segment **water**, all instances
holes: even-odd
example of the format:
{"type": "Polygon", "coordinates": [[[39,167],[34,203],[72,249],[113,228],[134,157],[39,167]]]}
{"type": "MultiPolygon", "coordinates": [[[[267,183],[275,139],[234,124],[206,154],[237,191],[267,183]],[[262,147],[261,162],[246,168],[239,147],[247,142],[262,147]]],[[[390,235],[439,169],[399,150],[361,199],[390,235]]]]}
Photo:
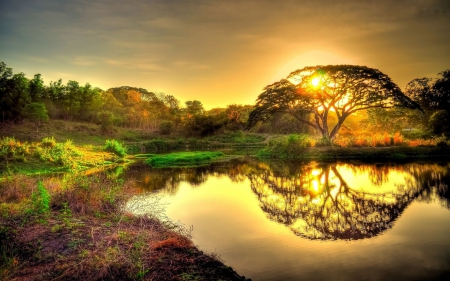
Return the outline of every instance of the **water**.
{"type": "Polygon", "coordinates": [[[292,163],[279,162],[265,163],[252,158],[244,158],[227,163],[218,163],[208,167],[198,168],[157,170],[141,165],[135,165],[128,168],[124,176],[135,180],[144,193],[130,200],[130,206],[141,206],[133,212],[146,213],[145,206],[153,202],[155,192],[166,204],[166,214],[171,219],[193,227],[194,242],[200,249],[219,254],[226,264],[231,266],[240,274],[256,280],[440,280],[450,276],[450,163],[361,164],[339,163],[292,163]]]}

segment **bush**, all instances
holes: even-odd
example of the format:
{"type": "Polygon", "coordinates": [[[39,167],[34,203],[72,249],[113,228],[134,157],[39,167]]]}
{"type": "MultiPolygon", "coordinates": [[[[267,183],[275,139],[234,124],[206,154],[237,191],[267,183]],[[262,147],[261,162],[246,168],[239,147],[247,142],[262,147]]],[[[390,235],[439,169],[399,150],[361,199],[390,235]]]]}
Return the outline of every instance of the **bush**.
{"type": "Polygon", "coordinates": [[[113,139],[114,140],[106,140],[105,147],[104,146],[105,151],[111,152],[120,157],[123,158],[127,155],[127,151],[125,146],[118,141],[113,139]]]}
{"type": "Polygon", "coordinates": [[[76,148],[71,140],[68,140],[64,143],[56,143],[53,138],[44,138],[41,144],[41,147],[37,147],[36,154],[41,160],[53,162],[67,167],[71,167],[75,165],[74,157],[83,155],[76,148]]]}
{"type": "Polygon", "coordinates": [[[262,157],[285,158],[296,158],[300,154],[307,148],[315,145],[315,141],[309,135],[303,134],[290,134],[292,135],[278,137],[270,141],[269,142],[269,146],[258,153],[258,156],[262,157]]]}

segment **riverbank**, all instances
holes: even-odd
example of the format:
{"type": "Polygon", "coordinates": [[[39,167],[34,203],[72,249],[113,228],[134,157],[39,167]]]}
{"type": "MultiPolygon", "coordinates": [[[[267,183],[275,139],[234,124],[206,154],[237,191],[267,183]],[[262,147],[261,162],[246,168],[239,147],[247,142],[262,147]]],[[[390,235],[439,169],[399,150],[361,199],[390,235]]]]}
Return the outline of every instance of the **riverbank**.
{"type": "Polygon", "coordinates": [[[450,157],[450,147],[447,146],[443,147],[418,147],[400,146],[378,147],[348,147],[329,146],[325,147],[308,147],[299,149],[297,153],[287,155],[271,153],[263,150],[258,154],[258,158],[272,158],[308,160],[322,160],[326,161],[341,160],[351,160],[372,161],[376,161],[380,160],[385,161],[396,161],[420,159],[442,159],[450,157]]]}
{"type": "Polygon", "coordinates": [[[132,181],[124,182],[106,175],[94,175],[90,177],[71,175],[42,179],[21,175],[16,175],[0,181],[0,279],[5,280],[199,280],[246,280],[221,262],[218,256],[200,251],[190,239],[190,230],[170,221],[157,218],[158,206],[154,206],[156,212],[147,216],[135,216],[128,213],[121,207],[126,200],[140,191],[134,187],[132,181]]]}

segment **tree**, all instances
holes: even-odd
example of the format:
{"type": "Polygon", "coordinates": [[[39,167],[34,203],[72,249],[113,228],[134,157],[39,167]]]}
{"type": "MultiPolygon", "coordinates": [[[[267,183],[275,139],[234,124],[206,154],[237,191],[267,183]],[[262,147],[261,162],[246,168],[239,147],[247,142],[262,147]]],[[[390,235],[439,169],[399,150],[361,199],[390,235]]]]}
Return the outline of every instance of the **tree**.
{"type": "Polygon", "coordinates": [[[445,110],[450,117],[450,68],[444,71],[439,73],[442,77],[437,79],[433,85],[432,88],[430,100],[432,101],[431,105],[434,109],[441,110],[445,110]]]}
{"type": "Polygon", "coordinates": [[[46,109],[44,104],[42,103],[37,103],[33,102],[26,105],[25,106],[22,113],[24,117],[25,118],[35,123],[37,132],[42,121],[48,121],[49,117],[46,109]]]}
{"type": "Polygon", "coordinates": [[[44,97],[45,89],[43,80],[41,74],[35,74],[33,79],[29,81],[29,87],[30,97],[33,102],[41,101],[44,97]]]}
{"type": "Polygon", "coordinates": [[[0,109],[2,112],[2,123],[4,123],[5,119],[6,112],[8,109],[8,105],[6,104],[7,96],[7,86],[8,82],[12,75],[12,69],[6,66],[5,62],[0,62],[0,109]]]}
{"type": "Polygon", "coordinates": [[[186,107],[186,111],[188,114],[197,115],[203,113],[204,109],[202,104],[200,101],[196,100],[191,100],[193,101],[186,101],[185,103],[186,107]]]}
{"type": "Polygon", "coordinates": [[[399,87],[386,75],[378,70],[363,66],[345,65],[329,65],[308,67],[292,72],[287,78],[265,87],[263,92],[259,96],[249,118],[249,125],[253,126],[259,121],[268,121],[275,113],[289,113],[300,122],[313,128],[328,140],[333,140],[347,117],[357,111],[373,108],[388,108],[396,106],[400,106],[415,109],[420,109],[419,105],[403,94],[399,87]],[[329,125],[330,113],[336,116],[335,123],[329,125]],[[314,120],[307,118],[312,115],[314,120]]]}
{"type": "MultiPolygon", "coordinates": [[[[436,79],[426,78],[420,78],[414,79],[406,85],[405,94],[422,107],[425,114],[419,118],[423,126],[430,128],[435,133],[447,130],[448,132],[448,125],[441,128],[436,127],[445,124],[439,118],[446,116],[450,116],[450,70],[446,70],[439,73],[441,77],[436,79]],[[446,114],[442,113],[437,112],[445,110],[446,114]],[[430,117],[434,116],[433,119],[430,117]]],[[[410,116],[409,120],[415,121],[418,117],[416,116],[410,116]]]]}
{"type": "Polygon", "coordinates": [[[26,78],[24,73],[19,73],[17,74],[13,74],[11,78],[6,80],[6,85],[2,90],[0,94],[0,109],[2,112],[2,117],[3,121],[8,120],[13,121],[22,119],[22,111],[25,105],[30,102],[29,90],[28,88],[29,84],[29,80],[26,78]]]}
{"type": "Polygon", "coordinates": [[[434,114],[430,116],[429,121],[429,126],[433,133],[438,135],[441,134],[450,132],[450,115],[444,110],[439,110],[434,113],[434,114]]]}

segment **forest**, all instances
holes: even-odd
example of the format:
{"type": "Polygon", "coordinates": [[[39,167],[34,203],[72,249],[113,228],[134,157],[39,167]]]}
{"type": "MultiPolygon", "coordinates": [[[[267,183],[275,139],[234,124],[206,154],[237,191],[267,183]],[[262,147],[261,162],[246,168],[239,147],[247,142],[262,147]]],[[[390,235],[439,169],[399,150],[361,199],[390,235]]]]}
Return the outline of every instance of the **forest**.
{"type": "MultiPolygon", "coordinates": [[[[1,123],[9,124],[27,121],[35,123],[38,130],[42,122],[55,119],[98,124],[102,134],[113,136],[117,128],[121,127],[159,133],[161,135],[174,135],[188,137],[203,137],[221,133],[248,130],[255,133],[276,134],[308,133],[312,135],[319,134],[325,127],[333,129],[333,123],[340,123],[335,133],[339,143],[339,137],[353,137],[369,135],[373,132],[383,132],[391,135],[399,132],[411,138],[419,138],[428,139],[433,136],[450,135],[450,70],[442,71],[435,77],[416,78],[409,82],[403,91],[399,90],[414,106],[393,107],[384,105],[363,107],[357,112],[352,111],[340,122],[339,115],[333,116],[331,106],[326,118],[329,123],[321,128],[307,125],[314,120],[311,108],[318,107],[314,102],[305,107],[298,104],[290,107],[289,101],[281,102],[266,97],[266,106],[270,103],[276,106],[261,113],[262,96],[270,91],[275,92],[274,85],[267,86],[257,101],[257,105],[246,105],[232,104],[219,108],[205,110],[201,101],[195,100],[186,101],[183,105],[175,96],[159,92],[153,92],[146,89],[128,86],[116,87],[104,90],[89,84],[81,85],[76,81],[70,80],[65,83],[60,79],[46,84],[41,74],[35,74],[30,80],[23,72],[15,73],[4,62],[0,62],[0,101],[1,123]],[[279,109],[278,105],[285,105],[284,111],[279,109]],[[292,115],[294,108],[301,109],[292,115]],[[305,117],[299,119],[300,114],[305,117]]],[[[393,85],[398,88],[388,77],[383,77],[393,85]]],[[[290,78],[300,74],[292,72],[290,78]]],[[[278,91],[285,97],[290,96],[278,91]]]]}

